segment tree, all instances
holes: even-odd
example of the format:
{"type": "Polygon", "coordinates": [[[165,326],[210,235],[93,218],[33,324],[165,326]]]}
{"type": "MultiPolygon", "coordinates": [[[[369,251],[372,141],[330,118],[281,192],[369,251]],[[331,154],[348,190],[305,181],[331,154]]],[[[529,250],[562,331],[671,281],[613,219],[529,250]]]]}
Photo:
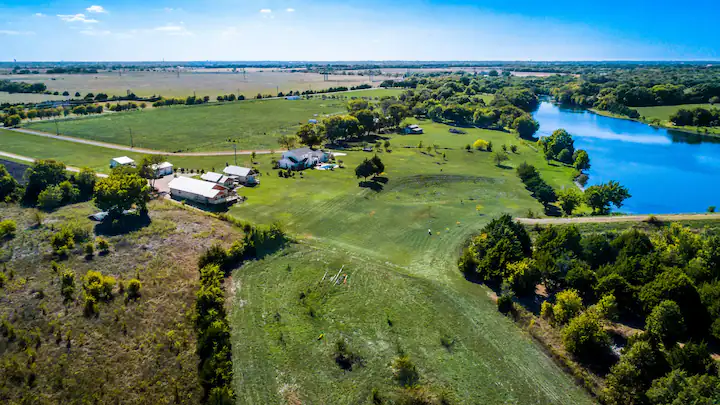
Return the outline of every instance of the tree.
{"type": "Polygon", "coordinates": [[[544,153],[552,159],[560,160],[559,157],[560,153],[565,149],[568,151],[569,155],[565,160],[570,160],[575,151],[574,142],[570,134],[564,129],[555,130],[549,137],[541,138],[540,143],[543,149],[544,153]]]}
{"type": "Polygon", "coordinates": [[[296,136],[292,135],[281,135],[278,139],[278,144],[282,147],[288,150],[294,148],[297,143],[298,139],[296,136]]]}
{"type": "Polygon", "coordinates": [[[588,187],[585,191],[585,199],[587,204],[592,208],[594,213],[601,214],[606,214],[609,212],[611,204],[618,208],[622,207],[624,200],[631,197],[628,189],[615,181],[610,181],[610,182],[598,185],[588,187]]]}
{"type": "Polygon", "coordinates": [[[165,162],[165,156],[154,154],[150,155],[145,155],[141,160],[140,164],[138,168],[138,174],[142,177],[149,180],[151,188],[154,189],[154,185],[157,177],[155,168],[161,163],[165,162]]]}
{"type": "Polygon", "coordinates": [[[27,182],[25,192],[25,197],[26,201],[35,201],[37,197],[43,190],[52,185],[56,185],[67,179],[66,171],[66,167],[63,163],[52,160],[37,160],[31,167],[26,170],[25,175],[27,182]]]}
{"type": "Polygon", "coordinates": [[[703,375],[689,376],[683,371],[675,370],[664,377],[654,380],[651,387],[646,394],[650,404],[655,405],[706,404],[716,404],[720,398],[720,379],[714,375],[703,375]]]}
{"type": "Polygon", "coordinates": [[[488,146],[489,146],[489,142],[481,139],[477,139],[473,144],[472,147],[477,150],[487,150],[488,146]]]}
{"type": "Polygon", "coordinates": [[[575,169],[581,171],[590,170],[590,159],[588,154],[585,150],[579,149],[581,150],[577,150],[573,156],[573,160],[575,169]]]}
{"type": "Polygon", "coordinates": [[[517,131],[520,137],[528,139],[532,137],[536,133],[539,128],[539,123],[531,117],[526,114],[519,117],[514,120],[511,126],[511,128],[517,131]]]}
{"type": "Polygon", "coordinates": [[[556,192],[557,197],[561,208],[565,214],[565,215],[570,216],[577,206],[581,203],[583,199],[582,194],[574,187],[563,189],[556,192]]]}
{"type": "Polygon", "coordinates": [[[377,114],[373,111],[366,109],[356,111],[352,114],[357,118],[360,128],[366,134],[371,132],[375,130],[376,126],[376,122],[377,114]]]}
{"type": "Polygon", "coordinates": [[[315,145],[319,145],[325,140],[325,136],[321,132],[316,125],[310,124],[303,124],[297,133],[297,137],[299,138],[301,143],[311,148],[315,145]]]}
{"type": "Polygon", "coordinates": [[[4,165],[0,164],[0,201],[4,201],[13,194],[18,187],[18,183],[9,173],[4,165]]]}
{"type": "Polygon", "coordinates": [[[383,173],[385,169],[385,165],[377,155],[373,155],[375,156],[369,161],[373,164],[373,174],[377,176],[383,173]]]}
{"type": "Polygon", "coordinates": [[[507,153],[501,151],[497,151],[493,153],[493,161],[495,162],[496,166],[501,167],[502,163],[509,160],[507,153]]]}
{"type": "Polygon", "coordinates": [[[620,361],[612,367],[606,379],[606,387],[603,393],[604,403],[613,405],[636,404],[643,404],[647,402],[645,395],[653,380],[665,374],[669,368],[662,353],[648,341],[639,340],[625,349],[620,361]]]}
{"type": "Polygon", "coordinates": [[[666,300],[657,305],[646,319],[646,332],[657,341],[662,342],[668,347],[675,344],[685,333],[685,327],[684,322],[680,308],[674,301],[666,300]]]}
{"type": "Polygon", "coordinates": [[[354,100],[351,100],[347,103],[347,107],[348,111],[352,112],[356,112],[362,110],[367,110],[369,106],[369,102],[363,99],[352,99],[354,100]]]}
{"type": "Polygon", "coordinates": [[[360,124],[358,119],[351,115],[334,115],[324,120],[323,123],[327,139],[333,142],[339,139],[345,139],[354,137],[360,134],[360,124]]]}
{"type": "Polygon", "coordinates": [[[355,170],[356,177],[359,178],[361,177],[365,179],[375,173],[375,167],[371,161],[366,158],[366,159],[357,166],[355,170]]]}
{"type": "Polygon", "coordinates": [[[80,192],[81,197],[88,198],[92,195],[97,178],[96,172],[92,169],[87,167],[83,167],[80,171],[75,178],[75,182],[80,192]]]}
{"type": "Polygon", "coordinates": [[[531,242],[528,233],[520,223],[514,221],[510,215],[505,214],[492,220],[482,229],[480,234],[472,239],[470,245],[463,255],[458,264],[461,270],[469,277],[477,277],[483,280],[497,279],[508,274],[508,265],[530,256],[531,252],[531,242]]]}
{"type": "Polygon", "coordinates": [[[395,127],[399,126],[400,122],[409,115],[407,108],[401,104],[391,104],[387,109],[387,113],[390,118],[392,126],[395,127]]]}
{"type": "Polygon", "coordinates": [[[671,268],[658,275],[653,281],[643,286],[639,296],[645,310],[649,312],[665,300],[673,300],[679,307],[688,330],[689,334],[700,336],[706,332],[710,322],[708,315],[705,308],[702,304],[700,297],[691,279],[682,271],[676,268],[671,268]]]}
{"type": "Polygon", "coordinates": [[[5,127],[14,127],[19,126],[22,120],[21,117],[17,114],[12,114],[5,117],[4,123],[5,127]]]}
{"type": "Polygon", "coordinates": [[[150,199],[148,182],[137,174],[126,171],[114,171],[109,177],[98,180],[95,189],[95,204],[102,210],[109,212],[108,218],[112,219],[120,217],[123,211],[130,209],[135,206],[142,211],[147,211],[147,203],[150,199]]]}
{"type": "Polygon", "coordinates": [[[610,350],[610,338],[603,328],[602,324],[598,316],[591,312],[586,312],[572,319],[562,332],[562,338],[563,344],[566,350],[584,362],[589,362],[606,357],[610,350]]]}
{"type": "Polygon", "coordinates": [[[498,71],[494,69],[493,69],[488,72],[488,76],[493,77],[498,77],[499,75],[498,71]]]}
{"type": "Polygon", "coordinates": [[[572,162],[572,155],[568,149],[562,149],[558,155],[557,156],[557,160],[563,163],[564,163],[568,164],[572,162]]]}

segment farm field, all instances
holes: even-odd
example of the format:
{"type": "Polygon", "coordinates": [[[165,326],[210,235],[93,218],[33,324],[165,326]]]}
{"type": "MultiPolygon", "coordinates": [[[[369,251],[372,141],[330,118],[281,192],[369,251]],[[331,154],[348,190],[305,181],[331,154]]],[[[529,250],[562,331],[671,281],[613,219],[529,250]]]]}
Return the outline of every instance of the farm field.
{"type": "MultiPolygon", "coordinates": [[[[340,93],[344,99],[333,98],[341,95],[318,95],[309,100],[288,100],[280,99],[239,101],[230,103],[212,103],[204,105],[187,106],[181,105],[152,109],[74,118],[56,121],[61,134],[81,138],[130,146],[130,130],[133,136],[134,147],[168,151],[212,151],[233,149],[228,139],[236,140],[238,149],[268,149],[279,148],[276,139],[281,135],[295,133],[298,127],[312,118],[321,119],[323,115],[339,113],[345,110],[344,98],[361,97],[377,98],[399,94],[398,90],[372,89],[340,93]]],[[[29,128],[52,133],[56,133],[56,122],[48,120],[35,120],[24,125],[29,128]]]]}
{"type": "MultiPolygon", "coordinates": [[[[80,92],[83,96],[91,92],[95,94],[102,92],[108,94],[121,96],[131,92],[139,96],[161,95],[167,97],[186,97],[195,93],[200,97],[208,95],[214,100],[217,95],[235,93],[243,94],[248,98],[253,97],[258,93],[276,95],[278,90],[285,92],[291,91],[318,90],[340,86],[350,87],[362,84],[371,84],[368,76],[344,75],[329,75],[329,80],[325,82],[322,74],[312,73],[293,73],[285,71],[269,69],[248,69],[245,79],[242,73],[219,72],[181,71],[179,75],[175,72],[147,71],[118,72],[103,72],[95,74],[60,74],[4,75],[0,78],[32,83],[44,82],[50,91],[67,91],[71,93],[80,92]]],[[[376,76],[373,80],[375,86],[383,81],[386,77],[376,76]]]]}
{"type": "MultiPolygon", "coordinates": [[[[135,111],[58,121],[60,134],[130,146],[130,129],[135,147],[169,151],[229,150],[233,147],[227,140],[231,138],[237,140],[237,149],[266,149],[279,148],[276,139],[279,135],[294,133],[300,125],[317,115],[331,114],[344,111],[343,101],[332,99],[294,100],[275,99],[245,101],[230,103],[217,103],[195,106],[174,106],[143,111],[135,111]]],[[[28,123],[28,128],[55,133],[55,123],[51,121],[37,122],[28,123]]]]}
{"type": "Polygon", "coordinates": [[[28,93],[14,93],[0,92],[0,103],[32,103],[45,101],[52,100],[62,100],[66,99],[66,97],[59,95],[38,94],[28,93]]]}

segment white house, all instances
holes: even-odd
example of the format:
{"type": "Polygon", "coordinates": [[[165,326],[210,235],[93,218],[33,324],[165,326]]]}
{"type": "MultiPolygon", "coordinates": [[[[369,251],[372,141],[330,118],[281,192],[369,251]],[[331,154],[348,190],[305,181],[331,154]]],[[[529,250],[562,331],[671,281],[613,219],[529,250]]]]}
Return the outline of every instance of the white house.
{"type": "Polygon", "coordinates": [[[118,157],[111,159],[110,164],[110,168],[114,168],[120,166],[126,166],[135,167],[136,165],[135,161],[132,159],[126,156],[121,156],[123,157],[118,157]]]}
{"type": "Polygon", "coordinates": [[[172,197],[181,200],[188,200],[210,205],[214,205],[237,201],[237,196],[232,193],[229,188],[222,185],[201,180],[194,179],[187,177],[182,176],[172,179],[168,185],[172,197]]]}
{"type": "Polygon", "coordinates": [[[171,163],[167,162],[162,162],[164,163],[157,164],[153,164],[151,167],[154,173],[156,178],[162,177],[173,174],[173,166],[171,163]]]}
{"type": "Polygon", "coordinates": [[[283,152],[282,157],[278,162],[278,167],[285,169],[301,170],[315,166],[319,163],[323,163],[329,160],[329,154],[321,150],[313,150],[309,148],[300,148],[283,152]]]}
{"type": "Polygon", "coordinates": [[[240,183],[247,184],[256,184],[260,182],[255,178],[253,170],[249,168],[242,167],[230,165],[224,168],[223,171],[224,174],[240,183]]]}
{"type": "Polygon", "coordinates": [[[229,177],[219,173],[211,172],[207,172],[201,175],[201,179],[206,181],[223,185],[227,187],[231,187],[234,181],[229,177]]]}

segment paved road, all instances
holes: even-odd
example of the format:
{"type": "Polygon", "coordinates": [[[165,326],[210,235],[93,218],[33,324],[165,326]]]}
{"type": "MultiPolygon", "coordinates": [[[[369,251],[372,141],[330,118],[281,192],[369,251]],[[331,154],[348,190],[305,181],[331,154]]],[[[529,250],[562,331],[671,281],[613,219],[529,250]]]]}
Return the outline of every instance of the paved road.
{"type": "MultiPolygon", "coordinates": [[[[31,163],[35,163],[35,159],[28,157],[11,153],[0,151],[0,156],[2,156],[14,159],[31,163]]],[[[70,166],[66,166],[66,171],[76,172],[80,172],[80,168],[70,166]]],[[[108,175],[100,173],[96,173],[98,177],[108,177],[108,175]]]]}
{"type": "MultiPolygon", "coordinates": [[[[5,128],[8,130],[32,135],[55,139],[84,144],[117,150],[147,154],[174,156],[233,156],[236,152],[232,150],[228,151],[204,152],[186,152],[174,153],[142,148],[135,148],[122,145],[84,139],[62,135],[57,135],[40,131],[21,128],[5,128]]],[[[271,150],[238,150],[237,155],[248,155],[254,152],[257,154],[270,154],[271,150]]],[[[275,152],[281,152],[285,149],[276,149],[275,152]]]]}
{"type": "MultiPolygon", "coordinates": [[[[648,220],[649,215],[628,215],[626,216],[597,216],[566,218],[516,218],[516,220],[524,224],[534,225],[535,224],[570,224],[593,223],[607,223],[630,222],[640,222],[648,220]]],[[[655,216],[659,221],[666,222],[693,220],[712,220],[710,219],[720,220],[720,213],[714,214],[682,214],[660,215],[655,216]]]]}

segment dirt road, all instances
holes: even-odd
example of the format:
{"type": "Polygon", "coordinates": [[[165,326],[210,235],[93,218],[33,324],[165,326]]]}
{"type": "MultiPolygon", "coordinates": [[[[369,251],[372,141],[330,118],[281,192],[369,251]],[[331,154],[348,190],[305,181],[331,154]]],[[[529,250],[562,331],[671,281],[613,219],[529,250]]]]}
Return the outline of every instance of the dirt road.
{"type": "MultiPolygon", "coordinates": [[[[135,148],[122,145],[84,139],[62,135],[57,135],[40,131],[21,128],[6,128],[7,130],[43,137],[72,142],[84,144],[117,150],[147,154],[173,156],[231,156],[236,153],[239,155],[249,155],[254,152],[257,154],[270,154],[271,150],[239,150],[236,152],[232,150],[227,151],[205,152],[186,152],[174,153],[142,148],[135,148]]],[[[281,152],[285,149],[276,149],[275,152],[281,152]]]]}
{"type": "MultiPolygon", "coordinates": [[[[606,223],[629,222],[640,222],[648,220],[649,215],[629,215],[625,216],[596,216],[568,218],[515,218],[519,222],[530,225],[539,224],[570,224],[593,223],[606,223]]],[[[656,215],[657,220],[664,222],[682,221],[689,220],[720,220],[720,213],[704,214],[682,214],[656,215]]]]}

